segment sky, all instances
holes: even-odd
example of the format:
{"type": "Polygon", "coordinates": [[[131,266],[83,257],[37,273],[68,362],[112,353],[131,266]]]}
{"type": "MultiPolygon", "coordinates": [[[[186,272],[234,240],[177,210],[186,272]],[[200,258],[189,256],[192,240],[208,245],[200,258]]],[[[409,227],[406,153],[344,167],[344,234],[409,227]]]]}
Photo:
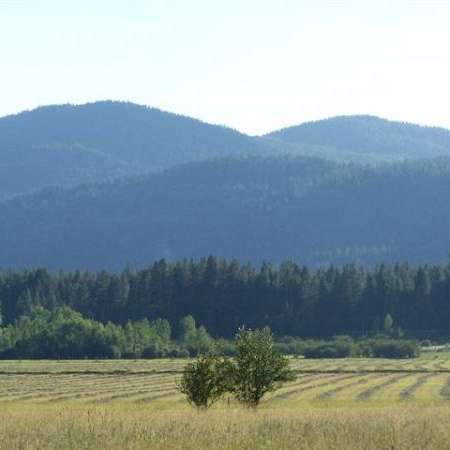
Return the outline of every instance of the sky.
{"type": "Polygon", "coordinates": [[[207,122],[225,125],[250,134],[258,134],[307,121],[345,114],[370,114],[392,119],[450,128],[450,0],[91,0],[0,0],[0,116],[49,104],[73,103],[77,104],[107,99],[131,101],[198,118],[207,122]]]}

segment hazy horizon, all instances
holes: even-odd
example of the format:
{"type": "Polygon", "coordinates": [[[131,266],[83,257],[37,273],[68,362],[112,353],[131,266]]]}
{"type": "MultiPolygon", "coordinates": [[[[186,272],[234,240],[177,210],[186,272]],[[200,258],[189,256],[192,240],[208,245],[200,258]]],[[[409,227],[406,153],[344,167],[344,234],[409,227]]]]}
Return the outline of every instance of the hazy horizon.
{"type": "Polygon", "coordinates": [[[188,2],[175,0],[171,2],[136,0],[131,4],[112,0],[100,0],[94,3],[83,0],[69,5],[51,0],[0,0],[0,47],[4,69],[2,73],[0,117],[49,104],[79,104],[104,99],[129,101],[197,118],[206,122],[224,125],[252,135],[256,135],[305,122],[341,115],[372,115],[392,120],[450,128],[450,62],[447,56],[450,39],[450,0],[412,0],[382,1],[326,0],[281,1],[195,0],[188,2]]]}

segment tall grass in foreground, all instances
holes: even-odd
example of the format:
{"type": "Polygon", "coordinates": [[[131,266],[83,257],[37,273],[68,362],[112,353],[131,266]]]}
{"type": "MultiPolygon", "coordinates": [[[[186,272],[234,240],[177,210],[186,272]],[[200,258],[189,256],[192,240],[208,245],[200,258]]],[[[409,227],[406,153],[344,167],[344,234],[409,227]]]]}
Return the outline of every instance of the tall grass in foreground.
{"type": "Polygon", "coordinates": [[[201,413],[183,408],[157,411],[141,406],[118,404],[109,407],[72,405],[68,403],[55,406],[45,406],[17,404],[4,405],[0,412],[0,449],[10,450],[21,449],[62,449],[66,450],[137,449],[167,450],[174,449],[226,449],[247,450],[262,449],[367,450],[376,449],[433,450],[450,449],[450,407],[390,407],[369,409],[361,408],[297,409],[263,409],[256,413],[238,408],[215,409],[201,413]]]}

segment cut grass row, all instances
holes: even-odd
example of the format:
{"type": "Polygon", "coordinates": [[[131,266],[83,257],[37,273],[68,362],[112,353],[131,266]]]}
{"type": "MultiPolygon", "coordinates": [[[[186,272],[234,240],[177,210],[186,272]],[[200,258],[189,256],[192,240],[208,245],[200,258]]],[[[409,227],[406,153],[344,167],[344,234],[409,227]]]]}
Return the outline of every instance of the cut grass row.
{"type": "MultiPolygon", "coordinates": [[[[84,404],[141,403],[170,400],[178,401],[182,398],[176,389],[176,382],[179,378],[181,369],[172,366],[174,370],[168,371],[167,366],[173,364],[170,360],[136,361],[136,370],[131,361],[119,362],[119,374],[113,361],[87,361],[84,366],[82,361],[50,362],[48,373],[39,374],[47,368],[42,361],[17,362],[17,366],[27,365],[35,370],[27,375],[2,374],[0,369],[0,403],[18,403],[25,402],[39,404],[73,402],[84,404]],[[66,374],[67,367],[81,369],[79,373],[66,374]],[[85,372],[98,364],[100,368],[97,373],[85,372]],[[55,365],[63,369],[59,373],[54,369],[55,365]],[[123,371],[126,366],[130,371],[123,371]]],[[[314,360],[304,361],[293,359],[292,363],[294,367],[304,362],[303,371],[297,373],[296,380],[283,386],[280,390],[268,396],[264,403],[265,407],[272,405],[282,405],[287,401],[291,406],[318,402],[340,402],[344,401],[363,404],[367,402],[385,401],[393,403],[408,400],[445,402],[450,400],[450,374],[441,373],[439,369],[447,363],[447,359],[437,358],[415,360],[391,361],[388,368],[379,366],[379,362],[372,360],[314,360]],[[421,367],[424,371],[415,371],[421,367]]],[[[12,362],[7,362],[8,370],[15,366],[12,362]]]]}
{"type": "MultiPolygon", "coordinates": [[[[395,403],[404,400],[414,401],[417,393],[420,400],[448,401],[450,397],[450,383],[446,376],[431,374],[374,374],[325,374],[311,375],[303,374],[295,381],[286,385],[263,401],[266,408],[271,405],[297,405],[324,402],[344,401],[363,404],[374,401],[388,401],[395,403]]],[[[125,377],[121,376],[97,377],[91,376],[68,377],[60,376],[66,380],[45,379],[40,381],[36,375],[30,382],[17,385],[9,390],[5,385],[0,393],[0,403],[21,403],[26,402],[36,404],[74,402],[85,404],[105,404],[125,402],[143,403],[165,398],[182,398],[175,388],[177,377],[160,376],[138,377],[125,377]]]]}
{"type": "MultiPolygon", "coordinates": [[[[32,374],[63,374],[68,375],[109,373],[118,375],[123,374],[180,373],[188,360],[178,359],[161,359],[159,360],[103,360],[25,361],[0,361],[0,374],[14,376],[32,374]]],[[[339,360],[334,359],[322,360],[306,360],[302,358],[291,358],[291,368],[299,373],[317,373],[328,372],[332,373],[345,372],[383,372],[387,373],[394,372],[450,372],[450,360],[448,356],[442,357],[438,356],[432,357],[427,356],[416,359],[406,360],[394,360],[359,358],[351,358],[339,360]]]]}
{"type": "Polygon", "coordinates": [[[147,393],[152,392],[158,392],[163,389],[170,390],[174,390],[176,378],[167,376],[131,377],[117,377],[113,378],[109,377],[105,380],[105,376],[97,377],[90,375],[83,379],[83,375],[78,378],[68,378],[61,380],[55,380],[54,376],[51,384],[47,378],[42,385],[35,379],[39,376],[32,376],[34,380],[28,380],[31,382],[36,381],[36,384],[24,384],[22,389],[15,389],[10,391],[3,389],[0,393],[0,401],[8,399],[10,400],[60,401],[93,397],[99,398],[104,397],[123,397],[132,396],[139,392],[147,393]]]}

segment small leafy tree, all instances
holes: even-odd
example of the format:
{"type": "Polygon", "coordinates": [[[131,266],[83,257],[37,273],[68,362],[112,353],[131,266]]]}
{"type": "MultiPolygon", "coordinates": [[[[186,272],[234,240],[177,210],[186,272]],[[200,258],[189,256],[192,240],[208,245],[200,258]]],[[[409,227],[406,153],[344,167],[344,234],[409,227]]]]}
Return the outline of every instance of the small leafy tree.
{"type": "Polygon", "coordinates": [[[196,327],[195,319],[190,315],[181,319],[179,326],[179,338],[181,345],[188,349],[190,353],[195,355],[199,353],[208,353],[213,347],[213,340],[204,326],[196,327]]]}
{"type": "Polygon", "coordinates": [[[387,334],[391,334],[393,330],[393,319],[391,315],[390,314],[386,314],[383,325],[384,331],[387,334]]]}
{"type": "Polygon", "coordinates": [[[178,337],[182,342],[186,342],[194,338],[196,334],[196,323],[194,318],[190,315],[189,315],[182,318],[179,323],[178,330],[178,337]]]}
{"type": "Polygon", "coordinates": [[[287,357],[278,353],[274,348],[273,335],[268,327],[263,329],[247,330],[243,328],[238,331],[235,341],[236,350],[234,376],[234,384],[232,389],[237,399],[246,406],[256,408],[264,395],[268,392],[275,390],[284,382],[293,379],[292,371],[289,368],[289,361],[287,357]]]}
{"type": "Polygon", "coordinates": [[[221,398],[226,392],[232,389],[234,374],[233,366],[230,361],[219,356],[208,354],[200,354],[194,362],[188,364],[185,368],[181,379],[177,387],[179,391],[186,395],[188,402],[200,409],[206,409],[221,398]]]}

